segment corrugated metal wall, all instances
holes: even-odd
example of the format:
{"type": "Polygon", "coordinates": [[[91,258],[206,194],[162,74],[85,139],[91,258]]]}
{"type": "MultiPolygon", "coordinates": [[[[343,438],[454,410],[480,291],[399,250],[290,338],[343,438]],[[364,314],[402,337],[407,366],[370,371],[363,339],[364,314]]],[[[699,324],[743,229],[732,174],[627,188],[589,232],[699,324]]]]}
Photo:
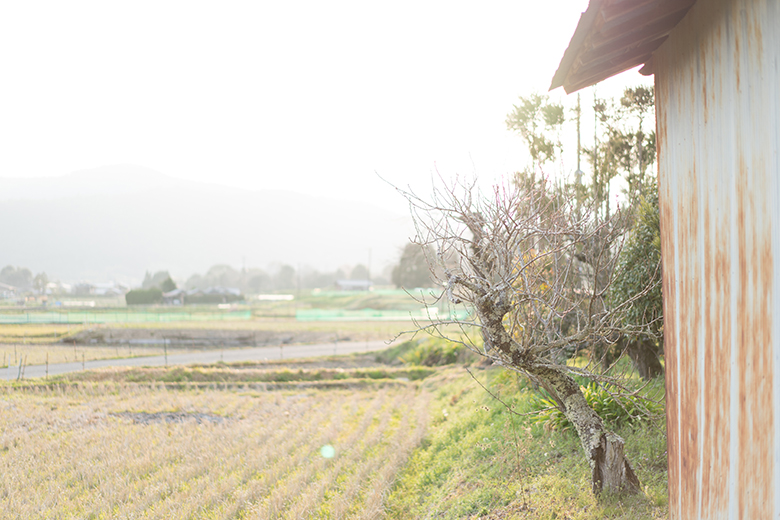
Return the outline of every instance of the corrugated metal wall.
{"type": "Polygon", "coordinates": [[[659,174],[664,272],[666,362],[668,391],[669,479],[671,518],[684,520],[725,518],[764,519],[780,517],[780,329],[780,190],[778,152],[780,145],[780,2],[768,0],[699,0],[654,55],[658,124],[659,174]]]}

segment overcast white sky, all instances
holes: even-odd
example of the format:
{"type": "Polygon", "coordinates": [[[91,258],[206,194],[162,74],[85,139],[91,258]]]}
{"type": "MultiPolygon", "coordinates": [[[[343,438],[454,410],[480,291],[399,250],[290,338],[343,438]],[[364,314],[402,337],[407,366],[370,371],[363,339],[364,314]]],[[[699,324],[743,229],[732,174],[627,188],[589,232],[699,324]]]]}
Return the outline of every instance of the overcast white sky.
{"type": "MultiPolygon", "coordinates": [[[[476,173],[487,179],[522,168],[525,160],[520,140],[507,131],[504,120],[519,95],[546,91],[588,0],[525,0],[468,2],[405,0],[391,2],[351,1],[183,1],[3,2],[0,8],[0,101],[0,177],[56,176],[109,164],[138,164],[171,176],[253,189],[274,188],[319,195],[376,200],[377,204],[404,212],[404,203],[374,172],[398,185],[426,186],[435,167],[444,175],[476,173]]],[[[624,85],[649,82],[633,71],[600,85],[599,95],[621,92],[624,85]]],[[[588,104],[593,92],[585,90],[582,103],[588,104]]]]}

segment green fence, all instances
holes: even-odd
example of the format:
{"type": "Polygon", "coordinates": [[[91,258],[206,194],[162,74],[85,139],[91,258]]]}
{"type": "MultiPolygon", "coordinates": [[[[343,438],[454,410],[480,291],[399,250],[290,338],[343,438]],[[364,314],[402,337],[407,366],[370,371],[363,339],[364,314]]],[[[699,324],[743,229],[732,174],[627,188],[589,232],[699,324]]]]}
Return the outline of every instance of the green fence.
{"type": "Polygon", "coordinates": [[[415,311],[363,309],[362,310],[310,309],[296,311],[296,320],[301,321],[402,321],[419,320],[423,321],[450,320],[458,320],[463,321],[469,319],[469,312],[461,310],[445,313],[434,308],[415,311]]]}
{"type": "Polygon", "coordinates": [[[159,312],[114,311],[96,312],[79,311],[65,312],[54,311],[0,314],[0,324],[22,324],[27,323],[50,324],[91,324],[114,323],[138,323],[161,322],[242,320],[250,320],[252,316],[250,309],[241,311],[215,312],[159,312]]]}

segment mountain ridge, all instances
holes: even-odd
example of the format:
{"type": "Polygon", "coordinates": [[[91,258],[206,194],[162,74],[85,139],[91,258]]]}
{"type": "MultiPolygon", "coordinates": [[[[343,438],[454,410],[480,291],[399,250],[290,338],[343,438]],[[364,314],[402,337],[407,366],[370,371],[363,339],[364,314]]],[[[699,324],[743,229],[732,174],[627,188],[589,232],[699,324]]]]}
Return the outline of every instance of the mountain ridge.
{"type": "Polygon", "coordinates": [[[296,267],[306,265],[322,271],[332,270],[343,264],[366,263],[370,255],[374,270],[394,262],[413,231],[410,218],[374,207],[369,202],[329,199],[276,190],[251,190],[175,179],[149,169],[124,165],[77,172],[54,178],[26,179],[24,183],[0,178],[0,220],[12,224],[0,227],[0,264],[25,266],[36,272],[45,271],[53,278],[68,280],[140,279],[146,270],[166,269],[176,276],[185,277],[218,263],[264,267],[272,263],[287,263],[296,267]]]}

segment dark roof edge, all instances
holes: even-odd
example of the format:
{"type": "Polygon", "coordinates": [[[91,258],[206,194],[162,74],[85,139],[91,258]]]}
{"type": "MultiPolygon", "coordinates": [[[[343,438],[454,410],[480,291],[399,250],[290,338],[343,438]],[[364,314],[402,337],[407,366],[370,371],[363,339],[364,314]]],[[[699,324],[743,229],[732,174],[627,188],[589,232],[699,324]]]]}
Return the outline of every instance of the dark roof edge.
{"type": "Polygon", "coordinates": [[[570,71],[579,52],[580,47],[584,42],[588,36],[591,28],[597,17],[601,6],[602,0],[590,0],[588,7],[581,16],[575,31],[563,56],[556,72],[552,80],[549,90],[553,90],[563,85],[570,71]]]}

